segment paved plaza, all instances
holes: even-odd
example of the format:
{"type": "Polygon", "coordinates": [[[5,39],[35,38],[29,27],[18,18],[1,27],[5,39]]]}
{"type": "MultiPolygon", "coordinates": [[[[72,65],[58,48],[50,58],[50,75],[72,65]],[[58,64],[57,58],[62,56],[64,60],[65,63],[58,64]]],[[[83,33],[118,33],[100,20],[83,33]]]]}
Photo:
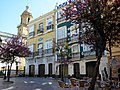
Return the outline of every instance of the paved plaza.
{"type": "MultiPolygon", "coordinates": [[[[73,88],[75,87],[70,88],[66,88],[64,89],[59,87],[57,80],[58,82],[58,80],[53,79],[55,78],[45,78],[31,77],[12,77],[11,80],[12,81],[15,83],[7,83],[2,79],[4,78],[0,78],[0,90],[87,90],[84,88],[85,89],[73,88]]],[[[95,90],[102,90],[100,89],[96,88],[95,90]]],[[[111,89],[114,90],[120,90],[118,89],[111,89]]]]}
{"type": "Polygon", "coordinates": [[[15,83],[8,83],[4,82],[4,81],[1,77],[0,80],[0,90],[59,90],[58,85],[56,80],[51,78],[44,78],[30,77],[12,77],[11,80],[12,81],[15,83]]]}

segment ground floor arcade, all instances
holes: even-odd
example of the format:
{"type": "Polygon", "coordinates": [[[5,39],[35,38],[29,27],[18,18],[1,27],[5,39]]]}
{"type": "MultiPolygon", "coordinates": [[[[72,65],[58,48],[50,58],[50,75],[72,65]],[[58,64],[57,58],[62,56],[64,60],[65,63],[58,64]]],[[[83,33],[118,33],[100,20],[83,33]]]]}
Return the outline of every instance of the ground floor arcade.
{"type": "MultiPolygon", "coordinates": [[[[48,76],[52,77],[53,76],[57,76],[62,77],[60,76],[66,77],[71,76],[76,77],[83,76],[87,76],[92,77],[94,74],[94,70],[96,63],[96,59],[84,60],[78,60],[77,62],[77,60],[70,63],[59,63],[55,62],[55,57],[53,56],[51,57],[42,58],[36,59],[32,59],[26,60],[26,63],[25,74],[31,76],[37,76],[44,77],[48,76]]],[[[102,57],[100,66],[99,71],[99,72],[102,78],[103,77],[105,76],[103,72],[106,67],[106,70],[109,75],[109,73],[107,69],[107,57],[102,57]]]]}

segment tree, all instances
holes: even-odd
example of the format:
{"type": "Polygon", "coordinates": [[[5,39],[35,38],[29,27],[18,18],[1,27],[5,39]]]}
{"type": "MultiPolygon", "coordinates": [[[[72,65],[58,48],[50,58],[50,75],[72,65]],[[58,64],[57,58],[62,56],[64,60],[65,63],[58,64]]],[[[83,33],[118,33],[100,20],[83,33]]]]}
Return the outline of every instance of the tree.
{"type": "Polygon", "coordinates": [[[75,1],[69,0],[68,3],[69,4],[61,9],[65,12],[61,15],[66,16],[66,20],[70,20],[79,25],[78,28],[79,28],[79,32],[83,32],[82,33],[79,38],[79,39],[85,43],[92,45],[93,45],[93,47],[96,51],[96,56],[97,60],[96,67],[94,71],[95,75],[94,75],[90,84],[89,90],[94,90],[94,86],[96,81],[96,77],[98,76],[99,70],[100,61],[102,56],[102,54],[106,48],[110,48],[109,49],[113,46],[118,45],[120,44],[120,9],[120,0],[73,0],[75,1]]]}
{"type": "MultiPolygon", "coordinates": [[[[59,60],[57,62],[60,63],[61,70],[60,73],[61,73],[61,80],[64,81],[64,75],[65,75],[64,67],[65,67],[65,64],[68,64],[71,63],[70,57],[71,58],[71,50],[70,47],[68,46],[68,43],[66,42],[65,43],[59,44],[58,43],[55,43],[55,51],[57,53],[57,59],[59,60]]],[[[60,69],[59,70],[60,70],[60,69]]]]}
{"type": "Polygon", "coordinates": [[[9,38],[5,40],[6,43],[1,45],[0,48],[0,58],[1,62],[6,63],[7,63],[8,67],[8,71],[7,76],[8,77],[7,81],[10,81],[11,68],[13,63],[16,62],[16,57],[24,57],[28,56],[29,52],[29,50],[26,45],[25,42],[25,38],[24,37],[14,36],[11,38],[9,38]]]}

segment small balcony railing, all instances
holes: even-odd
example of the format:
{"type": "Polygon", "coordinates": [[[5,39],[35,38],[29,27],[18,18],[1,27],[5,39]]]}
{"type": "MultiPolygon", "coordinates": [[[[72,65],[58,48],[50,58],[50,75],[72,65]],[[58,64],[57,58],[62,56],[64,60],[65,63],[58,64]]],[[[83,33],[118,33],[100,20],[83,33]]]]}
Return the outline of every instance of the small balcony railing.
{"type": "Polygon", "coordinates": [[[65,44],[63,43],[67,42],[67,38],[61,38],[63,39],[58,39],[57,42],[59,44],[65,44]]]}
{"type": "Polygon", "coordinates": [[[37,51],[35,55],[37,57],[43,57],[43,50],[39,51],[37,51]]]}
{"type": "Polygon", "coordinates": [[[47,25],[47,30],[55,28],[54,27],[54,25],[52,24],[48,26],[47,25]]]}
{"type": "Polygon", "coordinates": [[[34,52],[30,52],[28,57],[33,58],[34,58],[35,54],[34,52]]]}
{"type": "Polygon", "coordinates": [[[42,33],[44,32],[44,28],[41,28],[37,30],[37,34],[42,33]]]}
{"type": "Polygon", "coordinates": [[[83,53],[84,57],[87,56],[95,56],[96,55],[96,51],[84,51],[83,53]]]}
{"type": "Polygon", "coordinates": [[[78,41],[78,37],[80,36],[76,35],[71,37],[71,41],[78,41]]]}
{"type": "Polygon", "coordinates": [[[65,21],[66,17],[64,16],[62,17],[57,19],[57,23],[64,21],[65,21]]]}
{"type": "Polygon", "coordinates": [[[53,48],[49,49],[45,49],[44,52],[45,56],[53,55],[53,50],[54,52],[53,48]]]}

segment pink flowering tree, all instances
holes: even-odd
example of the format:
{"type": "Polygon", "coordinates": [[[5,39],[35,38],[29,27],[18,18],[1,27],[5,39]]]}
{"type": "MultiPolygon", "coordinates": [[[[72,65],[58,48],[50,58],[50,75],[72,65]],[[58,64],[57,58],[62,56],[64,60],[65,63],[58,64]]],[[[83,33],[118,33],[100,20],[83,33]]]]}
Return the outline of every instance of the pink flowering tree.
{"type": "Polygon", "coordinates": [[[97,60],[96,67],[94,70],[94,75],[91,81],[90,86],[88,90],[94,90],[94,86],[96,81],[96,77],[97,77],[99,73],[99,69],[100,61],[102,56],[102,52],[103,54],[104,50],[106,50],[110,51],[111,47],[114,46],[119,45],[120,43],[120,7],[120,0],[68,0],[68,5],[67,5],[64,7],[62,9],[64,13],[61,15],[66,17],[66,20],[69,20],[73,22],[78,25],[79,31],[79,32],[83,32],[81,33],[83,34],[79,35],[79,41],[83,42],[90,45],[93,45],[93,49],[96,50],[96,56],[97,60]]]}
{"type": "Polygon", "coordinates": [[[8,67],[8,71],[7,76],[8,77],[7,81],[10,81],[10,77],[11,69],[13,63],[16,62],[16,57],[25,57],[29,55],[29,50],[26,45],[25,42],[26,42],[24,37],[14,36],[11,38],[6,39],[6,42],[0,46],[0,58],[1,62],[6,63],[7,63],[8,67]]]}

